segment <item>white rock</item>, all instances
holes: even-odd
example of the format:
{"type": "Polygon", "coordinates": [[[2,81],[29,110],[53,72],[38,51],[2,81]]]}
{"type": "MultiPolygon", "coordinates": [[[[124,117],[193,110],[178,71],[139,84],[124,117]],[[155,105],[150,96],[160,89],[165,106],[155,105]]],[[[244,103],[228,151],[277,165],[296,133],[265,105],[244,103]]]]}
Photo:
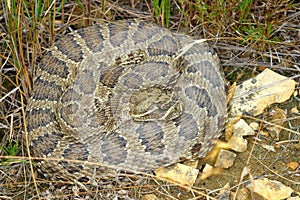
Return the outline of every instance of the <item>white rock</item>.
{"type": "Polygon", "coordinates": [[[253,129],[242,119],[241,118],[238,122],[233,125],[233,132],[237,134],[242,136],[255,135],[255,133],[253,129]]]}
{"type": "Polygon", "coordinates": [[[223,169],[221,168],[215,168],[209,164],[206,163],[199,178],[199,180],[203,180],[209,177],[214,175],[218,175],[222,173],[223,169]]]}
{"type": "Polygon", "coordinates": [[[165,168],[163,167],[156,169],[155,172],[156,176],[160,177],[161,178],[168,179],[171,181],[179,183],[183,185],[185,185],[192,186],[195,182],[197,178],[199,171],[200,170],[178,163],[175,164],[165,168]]]}
{"type": "Polygon", "coordinates": [[[293,189],[284,185],[280,182],[278,181],[272,180],[265,178],[260,179],[252,180],[251,183],[248,187],[249,190],[257,195],[259,199],[276,200],[286,199],[286,198],[290,197],[293,192],[293,189]]]}
{"type": "Polygon", "coordinates": [[[295,88],[296,82],[286,77],[276,73],[269,69],[265,69],[262,73],[251,79],[244,82],[236,87],[234,95],[232,102],[232,113],[236,115],[241,115],[246,114],[254,116],[258,115],[263,113],[264,109],[274,103],[280,103],[288,100],[293,93],[295,88]]]}
{"type": "Polygon", "coordinates": [[[231,149],[237,152],[245,152],[247,149],[247,143],[248,143],[246,139],[244,139],[241,135],[234,133],[230,138],[228,141],[229,146],[230,144],[231,149]]]}
{"type": "Polygon", "coordinates": [[[221,149],[219,153],[216,161],[214,166],[220,168],[228,168],[232,166],[235,160],[236,156],[236,154],[232,152],[227,150],[221,149]]]}
{"type": "Polygon", "coordinates": [[[259,129],[259,124],[256,122],[251,122],[249,125],[253,130],[258,131],[259,129]]]}

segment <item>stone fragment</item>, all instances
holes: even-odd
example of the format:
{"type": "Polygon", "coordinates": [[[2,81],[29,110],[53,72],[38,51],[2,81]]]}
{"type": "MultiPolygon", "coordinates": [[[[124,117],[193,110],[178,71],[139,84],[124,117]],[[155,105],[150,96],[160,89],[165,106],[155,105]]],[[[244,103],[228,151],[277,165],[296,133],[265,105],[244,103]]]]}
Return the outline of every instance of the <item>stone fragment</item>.
{"type": "Polygon", "coordinates": [[[209,165],[210,164],[205,164],[205,165],[201,174],[200,179],[201,180],[203,180],[213,175],[213,166],[209,165]]]}
{"type": "Polygon", "coordinates": [[[274,103],[280,103],[288,100],[293,93],[295,88],[296,82],[289,78],[276,73],[269,69],[265,69],[264,71],[255,77],[244,82],[236,87],[234,95],[232,102],[232,113],[236,115],[240,115],[247,114],[252,116],[256,116],[263,113],[264,109],[274,103]]]}
{"type": "Polygon", "coordinates": [[[228,143],[232,150],[236,151],[237,152],[242,152],[246,151],[247,147],[247,140],[243,138],[243,136],[254,135],[255,135],[255,131],[242,119],[239,119],[233,126],[233,135],[228,139],[228,143]]]}
{"type": "Polygon", "coordinates": [[[244,136],[255,135],[255,133],[253,129],[244,121],[246,120],[240,119],[238,122],[233,125],[233,132],[241,136],[244,136]]]}
{"type": "Polygon", "coordinates": [[[272,180],[265,178],[260,179],[252,180],[250,184],[247,188],[255,195],[255,199],[277,200],[285,199],[290,197],[293,192],[293,189],[284,185],[280,182],[278,181],[272,180]]]}
{"type": "Polygon", "coordinates": [[[162,167],[155,170],[156,177],[157,176],[161,178],[167,179],[171,181],[179,183],[183,185],[185,185],[192,186],[195,182],[197,178],[199,171],[199,170],[179,163],[176,164],[169,167],[162,167]]]}
{"type": "Polygon", "coordinates": [[[291,109],[291,113],[296,114],[300,113],[299,112],[298,108],[296,106],[291,109]]]}
{"type": "Polygon", "coordinates": [[[201,180],[203,180],[211,176],[220,174],[222,171],[222,169],[220,168],[215,168],[209,164],[205,164],[205,165],[201,174],[199,178],[201,180]]]}
{"type": "Polygon", "coordinates": [[[289,162],[287,165],[290,169],[294,171],[295,170],[298,168],[299,164],[300,163],[295,162],[291,161],[293,162],[289,162]]]}
{"type": "Polygon", "coordinates": [[[216,162],[214,166],[220,168],[228,168],[232,166],[235,160],[236,156],[236,154],[232,152],[227,150],[221,149],[217,158],[216,162]]]}
{"type": "Polygon", "coordinates": [[[248,125],[255,131],[258,131],[259,129],[259,124],[256,122],[252,122],[248,125]]]}
{"type": "Polygon", "coordinates": [[[260,131],[259,134],[263,136],[268,137],[270,135],[269,132],[265,131],[260,131]]]}
{"type": "Polygon", "coordinates": [[[236,133],[234,133],[228,141],[228,143],[231,147],[231,149],[237,152],[245,152],[247,149],[247,143],[248,143],[246,139],[245,139],[240,135],[236,133]]]}
{"type": "Polygon", "coordinates": [[[214,163],[217,158],[219,153],[221,149],[231,149],[231,147],[228,142],[225,142],[218,140],[213,149],[206,155],[205,160],[206,160],[210,161],[214,163]]]}

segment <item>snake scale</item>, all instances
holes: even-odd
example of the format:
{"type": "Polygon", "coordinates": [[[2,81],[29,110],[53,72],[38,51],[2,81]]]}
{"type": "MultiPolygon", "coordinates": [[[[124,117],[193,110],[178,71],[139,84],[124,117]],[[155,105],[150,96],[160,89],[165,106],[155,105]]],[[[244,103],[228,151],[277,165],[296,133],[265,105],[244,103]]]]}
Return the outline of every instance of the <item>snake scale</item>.
{"type": "Polygon", "coordinates": [[[146,22],[133,19],[108,23],[101,22],[92,26],[74,31],[61,38],[46,53],[36,68],[33,87],[26,111],[27,130],[31,156],[44,158],[38,162],[39,169],[47,176],[82,181],[88,181],[93,175],[109,173],[110,169],[142,172],[169,165],[186,159],[203,158],[211,149],[220,135],[227,115],[226,108],[225,82],[219,59],[214,51],[204,41],[197,41],[183,34],[174,33],[166,29],[146,22]]]}

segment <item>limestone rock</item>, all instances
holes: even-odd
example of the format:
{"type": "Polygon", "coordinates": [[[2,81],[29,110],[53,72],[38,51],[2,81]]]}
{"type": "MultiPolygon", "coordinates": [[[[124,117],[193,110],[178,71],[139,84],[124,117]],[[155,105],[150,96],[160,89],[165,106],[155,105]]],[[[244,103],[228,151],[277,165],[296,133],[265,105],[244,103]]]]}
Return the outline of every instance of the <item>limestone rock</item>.
{"type": "Polygon", "coordinates": [[[295,81],[286,77],[276,73],[269,69],[265,69],[262,73],[251,79],[244,82],[236,87],[234,95],[232,102],[232,113],[236,115],[240,115],[247,114],[254,116],[261,114],[264,110],[267,107],[274,103],[280,103],[285,101],[289,99],[291,95],[293,95],[296,83],[295,81]]]}

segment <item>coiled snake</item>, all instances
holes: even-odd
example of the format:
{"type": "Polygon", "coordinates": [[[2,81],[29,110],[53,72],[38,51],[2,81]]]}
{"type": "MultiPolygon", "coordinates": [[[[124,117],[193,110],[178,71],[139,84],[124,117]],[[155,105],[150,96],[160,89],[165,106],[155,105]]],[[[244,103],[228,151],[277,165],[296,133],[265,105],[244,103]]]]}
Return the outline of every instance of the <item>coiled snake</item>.
{"type": "Polygon", "coordinates": [[[47,175],[76,180],[86,180],[99,170],[103,174],[107,169],[135,171],[145,171],[178,162],[184,159],[199,158],[204,157],[213,146],[219,136],[226,118],[226,98],[223,74],[218,57],[212,49],[204,42],[200,42],[182,34],[173,33],[164,28],[141,21],[135,20],[127,20],[111,23],[100,23],[86,28],[73,31],[57,41],[53,47],[48,50],[37,67],[33,85],[33,89],[26,109],[27,123],[27,130],[29,138],[31,156],[44,157],[39,163],[41,170],[47,175]],[[88,165],[86,161],[96,163],[104,166],[88,165]],[[73,162],[69,160],[75,160],[80,162],[73,162]]]}

